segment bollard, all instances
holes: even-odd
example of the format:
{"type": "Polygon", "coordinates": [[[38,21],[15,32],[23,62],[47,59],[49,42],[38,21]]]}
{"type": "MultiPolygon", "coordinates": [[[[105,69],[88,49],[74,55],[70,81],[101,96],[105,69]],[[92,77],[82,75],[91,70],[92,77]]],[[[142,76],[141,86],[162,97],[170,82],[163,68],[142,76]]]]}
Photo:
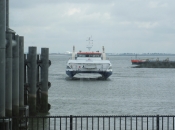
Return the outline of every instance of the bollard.
{"type": "Polygon", "coordinates": [[[0,65],[0,117],[4,117],[5,115],[5,47],[6,49],[5,44],[5,36],[6,26],[5,17],[6,7],[5,0],[0,0],[0,62],[1,60],[0,65]]]}
{"type": "Polygon", "coordinates": [[[29,47],[29,52],[27,56],[28,65],[27,70],[28,76],[28,80],[29,92],[28,97],[29,111],[29,115],[36,115],[36,88],[37,82],[36,84],[37,72],[37,62],[36,58],[37,54],[36,51],[37,53],[36,47],[29,47]]]}
{"type": "MultiPolygon", "coordinates": [[[[19,36],[17,35],[15,36],[16,46],[15,44],[12,48],[12,57],[13,55],[12,64],[12,116],[17,117],[19,116],[19,36]]],[[[12,123],[13,124],[12,128],[13,126],[13,129],[18,129],[18,125],[19,123],[17,119],[14,119],[12,123]]]]}
{"type": "Polygon", "coordinates": [[[6,109],[6,115],[7,117],[11,117],[12,115],[12,35],[10,32],[8,35],[7,33],[7,38],[6,53],[6,105],[5,109],[6,107],[5,111],[6,109]]]}
{"type": "Polygon", "coordinates": [[[48,112],[48,76],[49,60],[49,49],[47,48],[41,48],[41,112],[48,112]]]}

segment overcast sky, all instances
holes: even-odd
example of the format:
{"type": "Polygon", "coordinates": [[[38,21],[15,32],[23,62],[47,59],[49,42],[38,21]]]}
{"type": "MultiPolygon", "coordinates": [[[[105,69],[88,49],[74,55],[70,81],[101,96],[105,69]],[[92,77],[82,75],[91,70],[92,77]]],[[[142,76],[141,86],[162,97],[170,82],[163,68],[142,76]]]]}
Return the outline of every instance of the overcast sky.
{"type": "Polygon", "coordinates": [[[10,0],[10,28],[14,30],[19,35],[25,37],[25,52],[27,52],[29,46],[37,46],[37,50],[39,53],[42,47],[48,47],[50,53],[54,53],[72,51],[72,47],[74,44],[76,51],[89,51],[86,47],[88,37],[92,35],[93,45],[92,51],[102,50],[102,46],[105,46],[106,52],[117,53],[175,53],[175,0],[10,0]]]}

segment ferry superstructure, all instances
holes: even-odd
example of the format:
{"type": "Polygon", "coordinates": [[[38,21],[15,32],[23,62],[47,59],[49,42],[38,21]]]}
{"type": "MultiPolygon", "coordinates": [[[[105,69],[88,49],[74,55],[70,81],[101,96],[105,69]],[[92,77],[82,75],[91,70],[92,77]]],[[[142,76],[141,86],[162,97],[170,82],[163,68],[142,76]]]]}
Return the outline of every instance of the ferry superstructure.
{"type": "Polygon", "coordinates": [[[96,73],[101,74],[104,79],[107,79],[111,74],[112,76],[112,65],[110,61],[106,59],[106,55],[104,49],[104,47],[102,47],[103,51],[102,53],[98,52],[84,52],[78,51],[80,52],[75,53],[75,47],[73,47],[72,58],[68,60],[66,70],[66,74],[71,78],[75,77],[73,76],[79,73],[96,73]]]}

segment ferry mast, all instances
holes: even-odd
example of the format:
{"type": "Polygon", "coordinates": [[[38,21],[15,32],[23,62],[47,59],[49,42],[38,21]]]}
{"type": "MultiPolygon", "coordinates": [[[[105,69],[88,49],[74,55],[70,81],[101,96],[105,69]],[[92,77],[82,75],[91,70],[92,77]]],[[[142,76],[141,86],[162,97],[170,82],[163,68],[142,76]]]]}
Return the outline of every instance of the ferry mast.
{"type": "Polygon", "coordinates": [[[85,40],[89,42],[87,46],[85,47],[88,48],[89,52],[93,45],[93,39],[92,41],[90,36],[88,39],[89,40],[85,40]]]}

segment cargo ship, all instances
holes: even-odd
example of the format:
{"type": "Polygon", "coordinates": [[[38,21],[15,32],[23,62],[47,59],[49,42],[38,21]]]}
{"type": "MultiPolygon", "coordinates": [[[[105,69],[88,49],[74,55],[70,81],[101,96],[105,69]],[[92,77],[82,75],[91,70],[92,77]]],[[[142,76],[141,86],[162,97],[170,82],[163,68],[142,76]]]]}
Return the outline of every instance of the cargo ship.
{"type": "Polygon", "coordinates": [[[170,61],[169,58],[165,59],[166,60],[161,60],[161,61],[157,58],[156,60],[146,59],[133,59],[131,60],[132,64],[133,65],[137,65],[135,66],[133,67],[135,68],[175,68],[175,61],[170,61]]]}

